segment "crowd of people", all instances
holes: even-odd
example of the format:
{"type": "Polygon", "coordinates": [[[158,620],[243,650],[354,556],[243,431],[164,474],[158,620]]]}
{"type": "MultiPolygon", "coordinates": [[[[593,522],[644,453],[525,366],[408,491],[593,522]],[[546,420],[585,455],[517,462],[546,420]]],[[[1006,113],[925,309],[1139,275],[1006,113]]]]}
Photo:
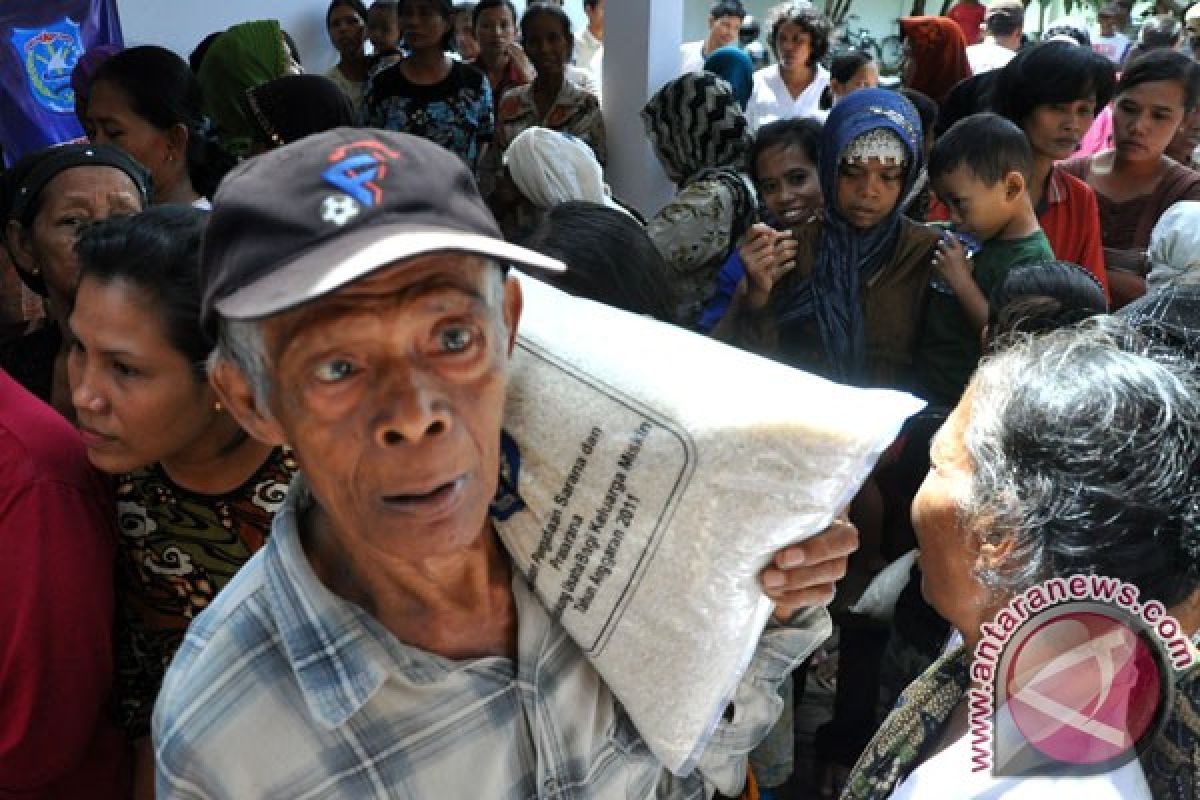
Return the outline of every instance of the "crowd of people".
{"type": "Polygon", "coordinates": [[[981,625],[1042,581],[1086,572],[1127,581],[1171,615],[1200,660],[1200,129],[1200,9],[1159,2],[1136,27],[1127,1],[1099,8],[1097,30],[1066,20],[1033,35],[1019,0],[961,0],[944,15],[901,17],[904,60],[894,76],[869,52],[837,47],[836,27],[814,3],[783,2],[763,27],[765,48],[741,35],[759,29],[738,0],[714,2],[704,38],[681,46],[679,73],[646,98],[640,120],[608,117],[602,104],[605,0],[581,0],[589,24],[577,31],[561,2],[531,2],[521,15],[509,0],[331,0],[324,21],[338,61],[325,75],[311,74],[277,20],[249,20],[203,38],[188,59],[157,45],[89,50],[74,67],[75,111],[88,139],[21,155],[4,170],[0,194],[0,580],[0,797],[788,797],[804,784],[826,797],[1200,797],[1200,681],[1195,670],[1165,677],[1163,720],[1120,765],[1032,778],[972,770],[967,715],[981,625]],[[661,765],[581,650],[511,566],[489,516],[506,456],[500,447],[505,394],[523,301],[512,265],[564,290],[847,385],[908,392],[926,401],[828,530],[776,553],[759,578],[776,609],[725,714],[688,775],[661,765]],[[606,127],[641,126],[675,193],[661,209],[641,209],[608,187],[606,127]],[[838,633],[833,717],[816,732],[817,774],[798,779],[793,716],[831,616],[838,633]],[[916,547],[882,618],[854,602],[916,547]]]}

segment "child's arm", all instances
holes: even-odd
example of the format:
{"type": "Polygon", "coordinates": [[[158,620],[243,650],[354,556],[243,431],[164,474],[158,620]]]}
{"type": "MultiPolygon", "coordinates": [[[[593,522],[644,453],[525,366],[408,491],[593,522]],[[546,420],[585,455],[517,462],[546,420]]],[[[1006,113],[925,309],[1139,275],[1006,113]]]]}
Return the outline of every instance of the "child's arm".
{"type": "Polygon", "coordinates": [[[972,266],[966,255],[963,245],[954,235],[945,236],[939,244],[933,259],[934,266],[953,290],[968,320],[976,334],[981,334],[988,321],[989,311],[988,301],[974,280],[972,266]]]}

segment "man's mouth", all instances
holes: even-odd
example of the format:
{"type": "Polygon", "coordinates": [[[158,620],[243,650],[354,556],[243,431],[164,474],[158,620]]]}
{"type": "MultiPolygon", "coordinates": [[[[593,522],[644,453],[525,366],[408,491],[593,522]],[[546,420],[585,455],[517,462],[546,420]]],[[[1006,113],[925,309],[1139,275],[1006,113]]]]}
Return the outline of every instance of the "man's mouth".
{"type": "Polygon", "coordinates": [[[423,487],[408,491],[383,496],[383,503],[390,509],[407,513],[436,513],[448,511],[461,499],[466,482],[466,475],[461,475],[449,481],[433,485],[427,488],[423,487]]]}

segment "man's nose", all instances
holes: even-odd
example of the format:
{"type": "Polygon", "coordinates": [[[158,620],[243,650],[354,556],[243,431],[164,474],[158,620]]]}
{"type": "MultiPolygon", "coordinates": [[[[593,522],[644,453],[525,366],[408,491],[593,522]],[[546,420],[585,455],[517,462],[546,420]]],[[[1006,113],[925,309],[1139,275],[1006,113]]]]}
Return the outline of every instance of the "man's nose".
{"type": "Polygon", "coordinates": [[[444,434],[451,426],[450,406],[444,393],[438,387],[436,381],[418,370],[397,370],[389,377],[381,378],[375,395],[376,413],[372,422],[373,434],[377,444],[386,447],[418,442],[424,438],[444,434]]]}

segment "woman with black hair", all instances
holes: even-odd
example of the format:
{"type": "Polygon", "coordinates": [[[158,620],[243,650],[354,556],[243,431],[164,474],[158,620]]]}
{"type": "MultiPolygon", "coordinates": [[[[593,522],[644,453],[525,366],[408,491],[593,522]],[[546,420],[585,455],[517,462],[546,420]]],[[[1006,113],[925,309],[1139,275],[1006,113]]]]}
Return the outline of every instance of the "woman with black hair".
{"type": "Polygon", "coordinates": [[[598,203],[571,201],[556,206],[547,212],[539,225],[523,243],[526,247],[560,260],[568,266],[562,274],[546,276],[546,281],[566,292],[633,313],[649,316],[664,322],[673,322],[675,306],[666,263],[641,225],[627,213],[598,203]]]}
{"type": "Polygon", "coordinates": [[[879,79],[878,67],[870,53],[860,50],[852,50],[835,56],[831,61],[829,70],[830,78],[829,84],[821,96],[820,106],[821,110],[828,110],[841,98],[858,89],[878,87],[879,79]]]}
{"type": "Polygon", "coordinates": [[[1093,51],[1060,41],[1039,43],[1018,53],[998,74],[992,101],[996,110],[1021,128],[1030,144],[1034,159],[1028,191],[1042,228],[1057,258],[1085,267],[1108,290],[1108,277],[1104,262],[1096,194],[1083,181],[1055,165],[1071,157],[1099,110],[1112,98],[1115,76],[1111,62],[1093,51]]]}
{"type": "Polygon", "coordinates": [[[197,257],[208,212],[166,204],[135,216],[107,220],[87,228],[79,241],[80,278],[69,326],[73,341],[68,361],[73,403],[89,461],[100,470],[118,477],[116,690],[118,719],[135,746],[135,797],[153,797],[153,759],[149,736],[151,713],[163,676],[189,625],[263,543],[297,465],[288,453],[250,438],[220,405],[206,378],[205,362],[214,345],[199,323],[201,297],[197,257]]]}
{"type": "Polygon", "coordinates": [[[754,77],[754,87],[746,112],[751,131],[776,119],[811,116],[823,119],[824,115],[820,109],[820,99],[830,80],[829,72],[819,63],[828,51],[831,26],[828,19],[806,2],[786,3],[775,11],[768,39],[770,48],[778,63],[757,71],[754,77]]]}
{"type": "Polygon", "coordinates": [[[152,203],[182,203],[204,208],[224,173],[233,165],[233,159],[205,134],[207,123],[202,109],[200,85],[185,61],[170,50],[155,46],[142,46],[125,50],[108,59],[97,71],[92,81],[84,125],[91,141],[121,148],[149,171],[152,178],[152,203]]]}
{"type": "MultiPolygon", "coordinates": [[[[757,247],[748,247],[747,256],[762,258],[773,254],[776,246],[794,250],[796,241],[786,232],[820,214],[824,204],[818,173],[821,123],[811,118],[777,120],[766,125],[756,133],[747,158],[748,171],[757,191],[762,211],[760,223],[780,235],[757,238],[757,247]]],[[[741,252],[735,248],[720,270],[712,296],[707,301],[697,326],[703,333],[711,332],[724,316],[738,286],[745,276],[746,265],[741,252]]]]}
{"type": "Polygon", "coordinates": [[[1128,62],[1118,82],[1113,107],[1114,147],[1086,158],[1075,159],[1062,166],[1065,171],[1086,182],[1095,192],[1099,209],[1106,268],[1114,308],[1118,308],[1145,293],[1145,278],[1150,265],[1145,253],[1155,224],[1166,209],[1180,200],[1200,200],[1200,175],[1164,155],[1181,123],[1200,98],[1200,68],[1190,58],[1172,50],[1157,49],[1128,62]]]}
{"type": "Polygon", "coordinates": [[[369,81],[365,101],[366,125],[424,137],[456,153],[476,172],[484,147],[493,140],[495,122],[492,93],[487,79],[481,71],[448,56],[453,44],[453,6],[450,0],[401,0],[399,7],[401,28],[410,53],[408,57],[374,74],[369,81]]]}
{"type": "Polygon", "coordinates": [[[362,0],[331,0],[326,16],[326,28],[331,42],[338,53],[340,60],[324,74],[347,95],[356,111],[361,108],[368,69],[368,61],[365,51],[367,10],[362,0]]]}

